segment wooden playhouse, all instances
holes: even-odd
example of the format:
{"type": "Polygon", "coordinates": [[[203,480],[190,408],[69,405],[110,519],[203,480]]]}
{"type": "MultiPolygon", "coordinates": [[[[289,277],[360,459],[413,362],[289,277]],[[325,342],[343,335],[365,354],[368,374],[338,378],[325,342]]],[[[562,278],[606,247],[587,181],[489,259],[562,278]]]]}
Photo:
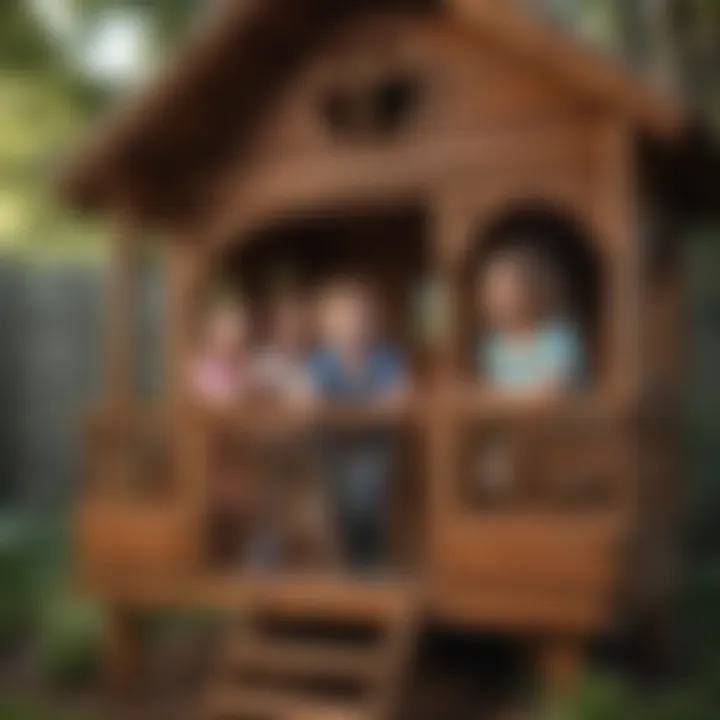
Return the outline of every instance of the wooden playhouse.
{"type": "MultiPolygon", "coordinates": [[[[587,640],[621,618],[657,618],[671,598],[678,492],[678,406],[683,348],[682,288],[675,252],[678,209],[672,178],[687,129],[682,108],[509,2],[482,0],[267,0],[218,3],[168,69],[100,129],[65,177],[65,192],[76,206],[102,212],[115,221],[108,329],[107,395],[88,423],[86,480],[76,520],[80,571],[83,584],[114,607],[111,665],[117,679],[129,679],[137,663],[136,613],[152,606],[197,605],[286,617],[373,624],[382,631],[372,653],[322,647],[279,647],[257,634],[236,661],[284,671],[358,675],[368,686],[365,718],[389,715],[398,699],[399,674],[412,657],[412,639],[427,622],[527,635],[549,680],[562,681],[576,666],[587,640]],[[392,573],[381,578],[357,579],[338,573],[281,573],[260,578],[215,564],[207,551],[206,488],[210,451],[218,435],[244,442],[298,419],[269,411],[221,418],[205,415],[185,396],[183,375],[191,350],[194,313],[213,272],[231,270],[260,307],[266,297],[268,272],[278,265],[289,266],[310,285],[341,269],[371,276],[384,303],[388,327],[413,360],[414,396],[393,421],[408,451],[397,476],[392,573]],[[577,399],[534,410],[487,403],[466,360],[475,329],[468,318],[470,283],[486,243],[497,242],[507,227],[541,228],[555,239],[555,256],[573,281],[593,352],[589,391],[577,399]],[[168,276],[164,390],[151,404],[134,394],[133,342],[138,270],[145,234],[160,238],[168,276]],[[499,505],[472,491],[479,456],[499,435],[513,442],[515,491],[499,505]],[[439,319],[432,337],[418,338],[410,316],[418,287],[432,288],[439,319]]],[[[318,717],[309,700],[239,685],[221,688],[216,699],[223,716],[252,717],[318,717]]],[[[377,421],[368,413],[329,410],[320,421],[361,426],[377,421]]]]}

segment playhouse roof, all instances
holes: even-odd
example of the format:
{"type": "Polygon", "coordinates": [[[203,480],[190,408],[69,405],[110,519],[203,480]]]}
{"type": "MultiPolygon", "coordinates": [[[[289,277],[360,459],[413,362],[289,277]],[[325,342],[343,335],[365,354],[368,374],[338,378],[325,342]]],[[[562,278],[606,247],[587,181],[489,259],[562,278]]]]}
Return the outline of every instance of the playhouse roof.
{"type": "Polygon", "coordinates": [[[372,10],[418,10],[437,9],[452,14],[478,34],[479,39],[490,36],[513,53],[531,60],[537,71],[547,73],[583,100],[617,109],[649,137],[669,141],[681,136],[685,127],[685,113],[680,101],[650,88],[603,54],[593,51],[522,10],[514,0],[230,0],[216,3],[167,68],[133,99],[122,105],[96,132],[67,167],[62,179],[62,190],[75,205],[109,210],[120,205],[151,221],[177,221],[187,216],[199,199],[199,184],[219,174],[226,163],[231,140],[251,128],[260,108],[292,72],[300,58],[325,34],[352,14],[372,10]]]}

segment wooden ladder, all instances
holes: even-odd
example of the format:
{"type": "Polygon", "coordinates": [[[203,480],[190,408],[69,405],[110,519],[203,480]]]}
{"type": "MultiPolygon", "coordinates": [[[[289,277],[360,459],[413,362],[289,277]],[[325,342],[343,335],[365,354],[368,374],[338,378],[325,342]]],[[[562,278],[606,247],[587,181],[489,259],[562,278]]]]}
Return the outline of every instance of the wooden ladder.
{"type": "Polygon", "coordinates": [[[208,720],[390,720],[401,697],[401,686],[414,652],[417,629],[417,598],[410,588],[382,586],[348,586],[345,592],[326,593],[318,587],[314,601],[306,588],[293,602],[292,593],[261,593],[247,609],[233,620],[222,643],[219,665],[206,700],[204,717],[208,720]]]}

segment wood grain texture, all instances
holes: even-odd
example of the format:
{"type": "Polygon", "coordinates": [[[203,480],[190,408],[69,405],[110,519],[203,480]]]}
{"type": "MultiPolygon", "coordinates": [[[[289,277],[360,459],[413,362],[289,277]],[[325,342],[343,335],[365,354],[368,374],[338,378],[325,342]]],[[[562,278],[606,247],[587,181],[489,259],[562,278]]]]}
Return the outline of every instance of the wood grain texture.
{"type": "Polygon", "coordinates": [[[326,47],[333,47],[330,71],[363,75],[346,56],[357,46],[363,25],[370,26],[371,53],[393,63],[410,63],[411,69],[428,70],[429,111],[417,122],[416,131],[462,131],[489,120],[530,117],[546,104],[579,104],[621,112],[637,127],[668,139],[678,138],[685,124],[685,110],[679,102],[647,87],[606,59],[533,20],[511,4],[457,0],[442,10],[422,7],[433,4],[401,1],[332,3],[327,0],[311,0],[297,7],[278,0],[266,3],[228,4],[228,16],[201,29],[165,73],[108,123],[67,171],[63,185],[67,198],[85,206],[116,207],[121,196],[132,195],[136,210],[155,222],[173,223],[189,217],[206,203],[206,192],[228,168],[235,147],[253,148],[258,134],[280,123],[272,142],[287,149],[319,140],[304,104],[291,102],[280,112],[288,85],[312,95],[331,73],[317,72],[317,82],[297,73],[326,47]],[[381,22],[372,17],[381,7],[381,22]]]}

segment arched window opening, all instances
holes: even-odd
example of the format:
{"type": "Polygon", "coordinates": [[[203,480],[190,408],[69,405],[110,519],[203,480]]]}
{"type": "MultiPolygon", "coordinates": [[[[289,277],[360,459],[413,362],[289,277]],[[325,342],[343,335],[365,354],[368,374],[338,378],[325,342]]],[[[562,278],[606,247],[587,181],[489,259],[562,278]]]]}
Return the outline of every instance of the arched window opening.
{"type": "MultiPolygon", "coordinates": [[[[471,375],[488,392],[504,399],[551,402],[593,391],[602,370],[604,332],[601,327],[605,278],[601,258],[586,229],[561,209],[536,204],[513,209],[496,219],[477,240],[467,264],[463,306],[466,349],[471,375]]],[[[582,422],[570,441],[567,426],[555,423],[550,416],[540,426],[525,422],[521,412],[515,420],[499,419],[494,424],[486,421],[468,424],[463,434],[460,491],[463,505],[476,511],[521,508],[530,505],[560,512],[601,512],[615,501],[612,473],[591,459],[605,456],[606,441],[582,422]],[[567,454],[570,447],[579,453],[579,463],[567,454]]]]}
{"type": "Polygon", "coordinates": [[[467,349],[476,373],[480,369],[479,342],[498,330],[497,324],[514,319],[491,316],[501,309],[488,306],[489,298],[483,296],[482,284],[487,285],[487,275],[493,266],[507,259],[528,267],[520,268],[526,286],[519,289],[524,305],[530,316],[514,318],[529,329],[558,319],[573,325],[577,330],[584,357],[583,385],[593,384],[600,370],[603,280],[602,260],[587,230],[566,212],[548,205],[537,203],[510,210],[495,220],[477,240],[468,263],[465,284],[466,295],[464,324],[469,341],[467,349]]]}

